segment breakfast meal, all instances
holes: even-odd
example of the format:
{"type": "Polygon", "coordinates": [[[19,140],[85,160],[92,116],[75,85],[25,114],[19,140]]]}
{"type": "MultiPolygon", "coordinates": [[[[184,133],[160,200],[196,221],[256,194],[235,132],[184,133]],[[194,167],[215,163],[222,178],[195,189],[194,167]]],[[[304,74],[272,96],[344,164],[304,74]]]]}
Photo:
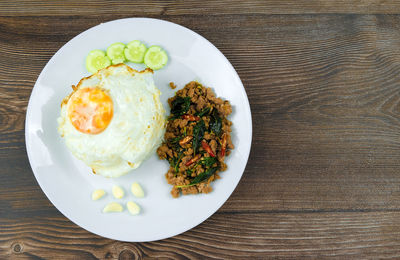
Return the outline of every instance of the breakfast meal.
{"type": "Polygon", "coordinates": [[[229,154],[234,147],[231,140],[231,128],[232,122],[226,118],[232,111],[229,101],[224,100],[217,98],[211,88],[207,88],[203,86],[198,82],[192,81],[182,89],[176,92],[176,95],[168,100],[169,105],[171,109],[171,114],[168,119],[167,128],[164,137],[164,141],[157,151],[159,158],[168,160],[170,166],[168,171],[165,175],[168,183],[174,185],[171,191],[171,195],[176,198],[182,193],[184,195],[188,194],[209,193],[212,189],[210,183],[216,179],[220,178],[218,173],[227,169],[227,165],[224,162],[225,156],[229,154]]]}
{"type": "Polygon", "coordinates": [[[153,70],[157,70],[162,68],[166,65],[168,61],[168,57],[165,51],[159,46],[154,45],[147,48],[144,43],[143,43],[138,40],[134,40],[126,45],[120,42],[112,44],[107,48],[106,52],[102,50],[94,50],[89,53],[86,58],[86,68],[90,73],[95,73],[99,70],[107,67],[112,64],[114,65],[126,62],[139,63],[143,63],[149,68],[153,70]]]}
{"type": "Polygon", "coordinates": [[[112,65],[100,70],[92,75],[82,79],[76,86],[72,86],[73,92],[64,99],[61,104],[61,114],[58,120],[58,130],[72,154],[92,168],[93,173],[108,177],[117,177],[123,175],[136,168],[160,145],[165,129],[165,111],[160,101],[160,92],[153,82],[153,71],[149,68],[139,72],[122,63],[117,65],[112,65]]]}

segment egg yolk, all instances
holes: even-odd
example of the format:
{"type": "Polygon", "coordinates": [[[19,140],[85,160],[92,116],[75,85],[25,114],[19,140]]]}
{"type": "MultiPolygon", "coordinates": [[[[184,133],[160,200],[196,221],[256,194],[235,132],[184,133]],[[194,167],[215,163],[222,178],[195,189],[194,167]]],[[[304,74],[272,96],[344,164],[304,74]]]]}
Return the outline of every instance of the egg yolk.
{"type": "Polygon", "coordinates": [[[111,97],[104,91],[98,88],[83,88],[78,90],[71,96],[69,101],[68,112],[69,118],[73,126],[79,131],[83,133],[90,134],[96,134],[100,133],[106,129],[110,122],[112,118],[113,114],[113,105],[111,97]]]}

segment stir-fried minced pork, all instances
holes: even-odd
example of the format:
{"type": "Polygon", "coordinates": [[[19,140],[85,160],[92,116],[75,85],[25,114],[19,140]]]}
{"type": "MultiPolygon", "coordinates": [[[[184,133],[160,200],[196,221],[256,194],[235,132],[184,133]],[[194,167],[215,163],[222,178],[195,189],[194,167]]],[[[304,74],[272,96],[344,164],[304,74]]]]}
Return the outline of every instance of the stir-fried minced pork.
{"type": "Polygon", "coordinates": [[[164,141],[157,151],[159,158],[169,160],[170,167],[166,175],[168,183],[174,185],[171,191],[172,197],[179,197],[180,193],[185,194],[209,193],[212,189],[210,183],[219,178],[218,173],[227,169],[227,165],[224,162],[225,156],[229,155],[234,146],[231,140],[231,128],[232,122],[226,118],[232,111],[229,101],[224,100],[217,98],[211,88],[207,88],[203,86],[198,82],[192,81],[182,89],[176,92],[176,95],[168,100],[171,112],[164,137],[164,141]]]}

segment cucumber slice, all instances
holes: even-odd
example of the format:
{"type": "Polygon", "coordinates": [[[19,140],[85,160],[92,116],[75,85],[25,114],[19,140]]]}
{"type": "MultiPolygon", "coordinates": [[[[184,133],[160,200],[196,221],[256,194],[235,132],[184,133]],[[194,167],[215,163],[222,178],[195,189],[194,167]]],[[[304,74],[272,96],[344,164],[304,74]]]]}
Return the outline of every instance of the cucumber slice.
{"type": "Polygon", "coordinates": [[[111,60],[111,63],[114,65],[122,63],[124,63],[125,60],[123,59],[113,59],[115,60],[111,60]]]}
{"type": "Polygon", "coordinates": [[[156,70],[160,69],[165,66],[168,60],[168,57],[166,53],[161,47],[157,46],[150,46],[145,54],[144,59],[144,61],[145,65],[154,70],[156,70]]]}
{"type": "Polygon", "coordinates": [[[146,47],[143,43],[138,40],[134,40],[127,44],[127,46],[125,50],[124,51],[125,56],[128,61],[136,63],[142,63],[143,61],[144,56],[146,52],[146,47]]]}
{"type": "Polygon", "coordinates": [[[94,50],[90,52],[89,53],[86,58],[86,68],[89,72],[94,73],[95,73],[99,70],[108,66],[111,65],[111,62],[109,58],[107,57],[105,52],[100,50],[94,50]]]}
{"type": "Polygon", "coordinates": [[[112,64],[116,64],[123,63],[125,60],[124,50],[125,48],[125,44],[119,42],[111,45],[107,48],[107,55],[111,60],[112,64]]]}

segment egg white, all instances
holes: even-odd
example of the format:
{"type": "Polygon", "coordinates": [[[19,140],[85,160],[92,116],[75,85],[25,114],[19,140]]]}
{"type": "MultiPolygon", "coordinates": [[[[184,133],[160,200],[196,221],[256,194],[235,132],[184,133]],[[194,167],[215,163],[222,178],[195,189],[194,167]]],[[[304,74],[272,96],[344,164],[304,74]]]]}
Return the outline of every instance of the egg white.
{"type": "Polygon", "coordinates": [[[107,177],[117,177],[127,173],[131,170],[137,168],[160,145],[165,129],[165,111],[160,101],[161,93],[154,84],[152,70],[147,70],[140,72],[134,70],[124,64],[120,64],[107,67],[87,78],[83,78],[76,87],[76,89],[91,87],[96,87],[106,91],[113,101],[113,117],[107,128],[99,134],[88,134],[78,131],[72,124],[68,115],[69,97],[62,103],[61,114],[58,120],[59,126],[58,131],[64,138],[66,145],[74,156],[83,161],[97,174],[107,177]]]}

